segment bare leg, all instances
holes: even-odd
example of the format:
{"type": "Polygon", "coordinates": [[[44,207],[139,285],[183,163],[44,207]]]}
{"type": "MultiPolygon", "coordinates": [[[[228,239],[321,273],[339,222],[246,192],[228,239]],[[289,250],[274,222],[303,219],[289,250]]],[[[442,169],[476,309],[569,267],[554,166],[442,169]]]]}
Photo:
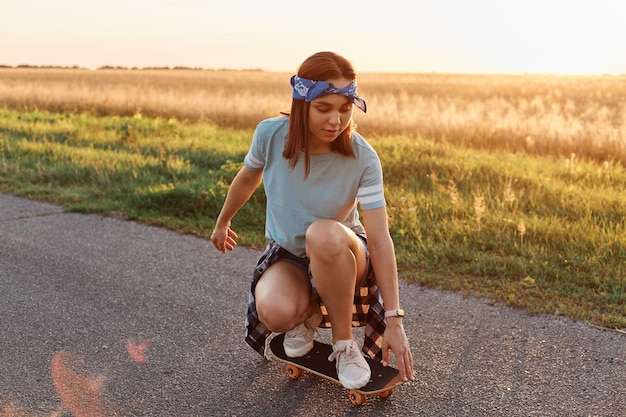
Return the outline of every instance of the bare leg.
{"type": "Polygon", "coordinates": [[[270,266],[263,274],[257,285],[255,290],[256,306],[259,319],[271,332],[287,332],[308,319],[311,294],[311,287],[307,271],[288,262],[278,261],[270,266]]]}
{"type": "Polygon", "coordinates": [[[320,220],[313,223],[306,232],[306,245],[307,255],[311,262],[311,270],[316,289],[327,308],[332,327],[332,333],[333,341],[354,339],[352,331],[352,315],[355,287],[366,270],[366,256],[363,242],[350,230],[335,220],[320,220]]]}

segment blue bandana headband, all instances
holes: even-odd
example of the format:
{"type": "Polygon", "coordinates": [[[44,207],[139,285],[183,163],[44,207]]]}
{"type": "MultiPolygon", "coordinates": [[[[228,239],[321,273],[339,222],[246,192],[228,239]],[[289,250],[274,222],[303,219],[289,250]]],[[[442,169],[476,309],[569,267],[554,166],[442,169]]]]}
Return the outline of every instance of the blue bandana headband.
{"type": "Polygon", "coordinates": [[[293,88],[292,98],[309,102],[319,97],[331,94],[338,94],[350,98],[356,107],[357,107],[366,113],[366,102],[357,95],[357,85],[354,81],[344,88],[340,89],[335,86],[331,83],[326,81],[315,81],[307,79],[295,75],[291,77],[291,84],[293,88]]]}

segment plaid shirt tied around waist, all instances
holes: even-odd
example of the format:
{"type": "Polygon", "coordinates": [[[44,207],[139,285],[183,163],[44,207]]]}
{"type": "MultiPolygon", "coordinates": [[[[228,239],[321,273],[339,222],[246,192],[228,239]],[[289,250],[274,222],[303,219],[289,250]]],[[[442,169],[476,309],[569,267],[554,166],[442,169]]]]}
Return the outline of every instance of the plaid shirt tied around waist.
{"type": "MultiPolygon", "coordinates": [[[[372,271],[355,291],[353,311],[352,327],[365,327],[362,351],[372,358],[382,361],[382,340],[386,325],[383,302],[373,271],[372,271]]],[[[271,332],[259,321],[256,309],[255,295],[255,288],[260,278],[267,268],[281,258],[287,251],[274,242],[270,242],[257,264],[253,272],[246,319],[246,334],[245,341],[261,355],[265,356],[266,341],[271,332]]],[[[325,306],[320,302],[323,319],[319,328],[332,328],[325,306]]]]}

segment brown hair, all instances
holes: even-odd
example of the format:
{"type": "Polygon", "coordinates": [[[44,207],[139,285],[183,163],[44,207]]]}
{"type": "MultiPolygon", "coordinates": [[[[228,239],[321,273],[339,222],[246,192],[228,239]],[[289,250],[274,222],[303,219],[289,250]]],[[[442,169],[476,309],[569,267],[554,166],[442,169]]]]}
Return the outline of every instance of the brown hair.
{"type": "MultiPolygon", "coordinates": [[[[310,103],[303,100],[293,99],[291,108],[288,135],[283,152],[283,157],[289,160],[289,166],[292,170],[299,160],[300,152],[304,151],[305,165],[305,179],[310,171],[310,156],[308,147],[309,139],[309,134],[308,118],[310,103]]],[[[351,63],[343,57],[332,52],[319,52],[306,59],[299,68],[297,75],[301,77],[316,81],[325,81],[337,78],[343,78],[356,82],[356,73],[351,63]]],[[[355,157],[351,144],[351,138],[354,125],[351,120],[348,126],[331,144],[331,150],[346,156],[355,157]]]]}

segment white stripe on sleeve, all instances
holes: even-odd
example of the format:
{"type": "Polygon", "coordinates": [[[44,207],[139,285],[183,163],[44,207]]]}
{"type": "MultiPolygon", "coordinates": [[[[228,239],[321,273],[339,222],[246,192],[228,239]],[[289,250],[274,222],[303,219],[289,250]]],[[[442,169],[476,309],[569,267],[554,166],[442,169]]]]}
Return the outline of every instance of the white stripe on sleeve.
{"type": "Polygon", "coordinates": [[[357,192],[357,197],[361,205],[365,206],[372,203],[375,203],[384,201],[384,193],[382,184],[375,185],[359,188],[357,192]]]}
{"type": "Polygon", "coordinates": [[[253,169],[260,169],[264,167],[264,162],[256,158],[255,158],[249,151],[244,160],[244,163],[253,169]]]}
{"type": "Polygon", "coordinates": [[[357,197],[365,196],[369,194],[380,193],[382,193],[383,189],[383,185],[381,184],[377,184],[375,185],[359,188],[357,192],[357,197]]]}

